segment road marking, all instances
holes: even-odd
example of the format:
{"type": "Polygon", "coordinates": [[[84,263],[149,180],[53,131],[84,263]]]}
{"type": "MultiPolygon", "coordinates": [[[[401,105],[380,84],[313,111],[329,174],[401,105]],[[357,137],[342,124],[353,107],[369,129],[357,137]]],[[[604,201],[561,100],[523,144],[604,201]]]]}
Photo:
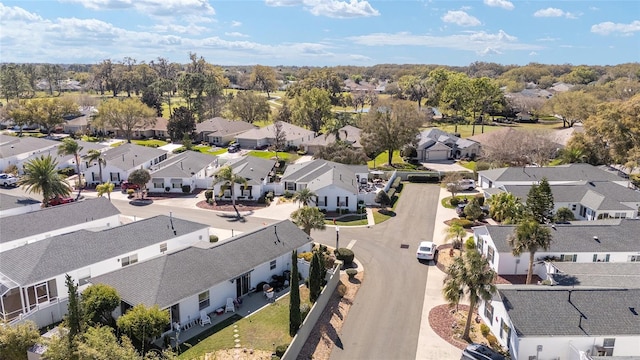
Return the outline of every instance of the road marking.
{"type": "Polygon", "coordinates": [[[350,249],[354,246],[357,241],[358,240],[353,239],[355,240],[351,240],[347,246],[347,247],[345,248],[350,249]]]}

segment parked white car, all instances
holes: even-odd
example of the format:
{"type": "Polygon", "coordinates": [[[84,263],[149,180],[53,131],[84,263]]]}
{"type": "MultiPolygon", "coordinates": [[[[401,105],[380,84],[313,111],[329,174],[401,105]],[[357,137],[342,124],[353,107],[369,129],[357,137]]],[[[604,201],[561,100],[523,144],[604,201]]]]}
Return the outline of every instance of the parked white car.
{"type": "Polygon", "coordinates": [[[476,185],[476,184],[475,180],[471,179],[463,179],[461,180],[460,180],[456,183],[448,183],[447,186],[448,188],[454,186],[460,191],[465,190],[470,191],[475,189],[476,185]]]}
{"type": "Polygon", "coordinates": [[[5,187],[8,187],[13,186],[13,187],[17,186],[18,178],[10,174],[2,173],[0,175],[0,184],[5,187]]]}
{"type": "Polygon", "coordinates": [[[425,241],[424,241],[419,244],[416,255],[418,260],[433,260],[435,256],[436,251],[435,246],[433,242],[425,241]]]}

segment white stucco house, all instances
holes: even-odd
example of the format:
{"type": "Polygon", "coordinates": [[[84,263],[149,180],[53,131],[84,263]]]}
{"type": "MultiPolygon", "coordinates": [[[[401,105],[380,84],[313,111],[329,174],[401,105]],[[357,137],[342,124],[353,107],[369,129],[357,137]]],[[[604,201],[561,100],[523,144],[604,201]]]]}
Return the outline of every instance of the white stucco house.
{"type": "Polygon", "coordinates": [[[418,161],[441,161],[450,159],[469,158],[474,158],[480,154],[481,148],[480,143],[468,139],[464,139],[448,133],[436,128],[431,128],[420,133],[418,143],[416,147],[418,161]]]}
{"type": "Polygon", "coordinates": [[[39,209],[35,211],[0,218],[0,253],[5,251],[63,234],[83,229],[100,229],[114,227],[121,225],[119,210],[109,201],[105,198],[97,198],[65,204],[39,209]]]}
{"type": "Polygon", "coordinates": [[[333,211],[337,209],[348,209],[351,213],[357,210],[359,187],[361,179],[367,179],[368,175],[368,169],[366,165],[347,165],[319,159],[297,164],[292,164],[288,165],[282,177],[281,181],[284,185],[284,191],[295,192],[304,188],[308,188],[317,195],[315,204],[318,208],[333,211]]]}
{"type": "Polygon", "coordinates": [[[508,349],[512,360],[553,359],[580,360],[603,359],[637,359],[640,353],[640,288],[607,287],[567,287],[524,285],[499,285],[499,290],[491,301],[483,302],[478,310],[481,317],[490,328],[500,344],[508,349]]]}
{"type": "MultiPolygon", "coordinates": [[[[275,141],[276,131],[276,124],[271,124],[265,127],[248,130],[236,136],[236,141],[243,149],[253,149],[273,145],[275,141]]],[[[298,147],[304,143],[312,140],[315,136],[314,132],[292,124],[284,122],[279,122],[281,125],[281,129],[285,134],[285,147],[298,147]]]]}
{"type": "Polygon", "coordinates": [[[24,214],[29,212],[36,211],[40,209],[42,204],[41,201],[29,197],[15,196],[3,193],[0,193],[0,218],[10,216],[24,214]]]}
{"type": "Polygon", "coordinates": [[[86,182],[94,185],[108,181],[117,185],[126,180],[131,173],[137,169],[148,169],[167,159],[169,155],[167,151],[156,148],[141,146],[130,143],[126,143],[115,147],[109,148],[103,152],[103,157],[106,161],[106,165],[102,166],[102,173],[103,179],[100,179],[100,175],[99,166],[97,162],[86,164],[87,166],[83,173],[86,182]]]}
{"type": "Polygon", "coordinates": [[[57,148],[61,142],[46,139],[26,136],[20,137],[0,134],[0,173],[10,165],[16,165],[22,174],[22,165],[26,162],[34,158],[42,156],[50,155],[54,157],[57,156],[57,148]]]}
{"type": "Polygon", "coordinates": [[[194,151],[186,151],[150,167],[151,180],[147,185],[148,192],[160,192],[165,193],[169,192],[176,193],[183,193],[183,186],[189,186],[189,192],[193,192],[196,188],[205,189],[211,186],[212,182],[211,177],[218,162],[218,158],[213,156],[194,151]]]}
{"type": "MultiPolygon", "coordinates": [[[[169,251],[166,255],[158,257],[106,274],[92,278],[90,282],[108,284],[116,289],[124,302],[123,311],[138,304],[149,306],[157,305],[162,309],[169,309],[172,323],[184,325],[200,318],[200,312],[213,313],[217,308],[224,307],[228,298],[236,299],[253,292],[260,282],[270,282],[272,275],[280,275],[291,268],[291,251],[296,250],[300,253],[311,250],[311,239],[291,221],[286,220],[218,243],[198,245],[175,251],[169,251]]],[[[309,275],[300,267],[303,278],[309,275]]]]}
{"type": "Polygon", "coordinates": [[[234,184],[233,194],[236,200],[256,200],[265,193],[275,180],[275,171],[276,161],[250,156],[239,157],[228,161],[214,170],[214,174],[208,187],[213,186],[214,195],[217,200],[231,200],[231,189],[222,183],[213,184],[216,180],[215,174],[224,166],[230,166],[234,174],[238,175],[246,180],[246,186],[243,184],[234,184]]]}
{"type": "MultiPolygon", "coordinates": [[[[571,224],[558,224],[550,226],[553,239],[548,250],[542,249],[535,253],[536,262],[532,271],[542,279],[547,279],[548,272],[544,260],[566,262],[589,263],[596,262],[640,262],[640,219],[611,219],[609,220],[598,220],[590,222],[575,222],[571,224]]],[[[522,275],[527,273],[529,261],[529,253],[524,253],[517,257],[513,255],[507,239],[514,231],[516,225],[488,225],[473,228],[475,244],[478,250],[487,258],[492,269],[501,275],[522,275]]]]}
{"type": "Polygon", "coordinates": [[[209,226],[161,215],[120,226],[110,228],[100,231],[80,230],[48,238],[11,249],[0,253],[0,319],[14,324],[27,320],[33,320],[40,328],[60,320],[66,312],[67,290],[65,282],[65,274],[69,274],[80,286],[82,291],[92,278],[159,256],[165,253],[203,241],[208,241],[209,226]]]}

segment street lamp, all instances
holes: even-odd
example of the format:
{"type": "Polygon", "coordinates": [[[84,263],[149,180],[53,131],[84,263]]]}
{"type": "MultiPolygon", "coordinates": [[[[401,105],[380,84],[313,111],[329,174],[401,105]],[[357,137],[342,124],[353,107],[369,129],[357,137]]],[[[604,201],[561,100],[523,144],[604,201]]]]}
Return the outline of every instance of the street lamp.
{"type": "Polygon", "coordinates": [[[335,227],[336,231],[336,251],[339,247],[339,227],[337,226],[335,227]]]}

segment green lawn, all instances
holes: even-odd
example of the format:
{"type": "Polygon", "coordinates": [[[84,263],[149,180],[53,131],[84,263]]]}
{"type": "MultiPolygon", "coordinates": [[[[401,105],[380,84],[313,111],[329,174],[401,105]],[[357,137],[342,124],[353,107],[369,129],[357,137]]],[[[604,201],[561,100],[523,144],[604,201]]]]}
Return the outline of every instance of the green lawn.
{"type": "MultiPolygon", "coordinates": [[[[373,160],[369,161],[367,164],[370,169],[374,169],[378,166],[387,165],[388,163],[388,151],[385,151],[380,154],[373,160]]],[[[404,161],[400,155],[400,151],[396,149],[393,153],[392,158],[392,163],[404,163],[404,161]]]]}
{"type": "Polygon", "coordinates": [[[193,147],[193,150],[196,151],[209,155],[219,155],[227,152],[227,148],[220,148],[215,150],[214,151],[212,147],[204,145],[197,145],[193,147]]]}
{"type": "MultiPolygon", "coordinates": [[[[247,348],[270,351],[274,349],[273,344],[280,345],[289,344],[292,339],[289,335],[289,296],[285,296],[267,307],[247,318],[241,318],[234,322],[233,320],[221,326],[212,328],[215,332],[194,345],[196,339],[186,342],[195,346],[193,346],[179,355],[178,359],[196,359],[208,353],[224,349],[230,349],[234,347],[233,326],[231,324],[237,325],[238,333],[243,348],[247,348]]],[[[309,304],[307,288],[303,285],[300,289],[301,302],[309,304]]],[[[251,296],[261,296],[261,294],[254,294],[251,296]]]]}
{"type": "MultiPolygon", "coordinates": [[[[276,153],[273,151],[267,151],[253,150],[248,153],[249,156],[252,156],[267,159],[275,159],[276,153]]],[[[300,156],[296,154],[284,152],[278,152],[278,158],[283,160],[292,162],[298,159],[300,156]]]]}
{"type": "MultiPolygon", "coordinates": [[[[446,208],[452,209],[456,207],[451,205],[450,201],[452,197],[450,196],[446,197],[441,200],[441,205],[446,208]]],[[[456,198],[460,200],[466,199],[470,202],[474,197],[475,199],[475,195],[456,195],[456,198]]]]}
{"type": "MultiPolygon", "coordinates": [[[[341,226],[357,226],[368,225],[368,221],[366,216],[364,216],[364,219],[355,219],[355,213],[354,215],[354,220],[349,220],[345,221],[337,220],[335,221],[335,225],[341,226]]],[[[334,225],[334,223],[333,219],[325,219],[325,224],[332,225],[334,225]]]]}
{"type": "MultiPolygon", "coordinates": [[[[514,123],[509,126],[515,129],[524,129],[539,130],[548,129],[546,130],[555,129],[560,129],[562,126],[562,122],[556,122],[544,121],[546,122],[532,123],[514,123]]],[[[472,136],[473,132],[473,126],[468,124],[457,125],[457,132],[464,138],[472,136]]],[[[437,124],[436,127],[450,133],[454,133],[456,129],[455,125],[447,124],[437,124]]],[[[504,128],[506,126],[494,126],[484,125],[484,133],[494,132],[504,128]]],[[[482,125],[475,125],[475,135],[483,134],[482,125]]]]}
{"type": "MultiPolygon", "coordinates": [[[[402,192],[403,191],[399,191],[394,194],[395,201],[393,201],[392,207],[387,209],[384,213],[379,212],[380,209],[374,209],[373,213],[374,219],[375,224],[378,224],[387,220],[395,216],[396,215],[395,210],[400,199],[402,192]]],[[[398,188],[402,189],[402,187],[398,188]]]]}
{"type": "Polygon", "coordinates": [[[168,144],[168,142],[162,140],[148,139],[146,140],[132,140],[132,143],[139,145],[153,147],[160,147],[168,144]]]}

